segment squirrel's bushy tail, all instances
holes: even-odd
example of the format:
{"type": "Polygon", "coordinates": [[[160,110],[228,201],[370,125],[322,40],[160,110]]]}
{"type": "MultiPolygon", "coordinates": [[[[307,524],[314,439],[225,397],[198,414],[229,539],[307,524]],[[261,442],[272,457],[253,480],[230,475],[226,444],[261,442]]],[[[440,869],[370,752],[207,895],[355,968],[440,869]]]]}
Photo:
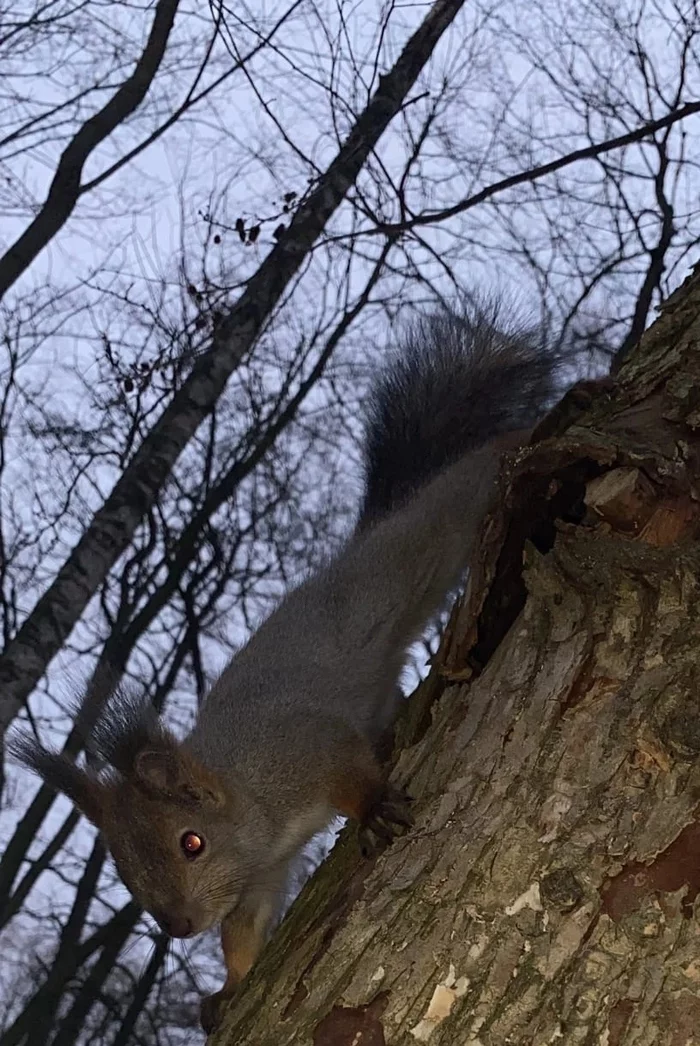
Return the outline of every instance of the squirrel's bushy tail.
{"type": "Polygon", "coordinates": [[[558,364],[555,352],[545,349],[537,332],[504,320],[498,305],[481,304],[455,312],[446,310],[427,315],[412,326],[392,354],[370,394],[365,427],[365,492],[359,520],[359,528],[402,506],[419,488],[467,453],[506,433],[528,429],[538,421],[554,397],[558,364]]]}

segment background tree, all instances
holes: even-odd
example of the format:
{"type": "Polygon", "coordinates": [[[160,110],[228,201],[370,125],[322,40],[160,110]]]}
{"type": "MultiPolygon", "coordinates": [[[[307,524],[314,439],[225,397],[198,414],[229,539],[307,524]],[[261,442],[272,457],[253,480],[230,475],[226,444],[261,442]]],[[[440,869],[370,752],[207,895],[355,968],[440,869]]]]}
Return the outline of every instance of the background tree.
{"type": "MultiPolygon", "coordinates": [[[[89,680],[98,695],[121,674],[149,693],[181,731],[192,721],[194,701],[283,589],[331,547],[350,522],[357,490],[355,439],[364,385],[394,327],[428,305],[482,288],[506,290],[552,337],[609,351],[629,346],[682,272],[697,236],[697,7],[586,3],[573,13],[547,1],[524,13],[519,5],[439,4],[428,10],[366,3],[350,12],[331,4],[295,3],[266,10],[176,8],[151,79],[132,112],[111,103],[132,81],[166,8],[84,4],[11,7],[0,13],[0,42],[13,76],[4,79],[6,255],[39,225],[50,233],[2,301],[0,593],[3,613],[0,708],[5,729],[18,715],[78,755],[68,707],[74,688],[89,680]],[[68,212],[60,187],[68,165],[73,179],[68,212]],[[117,117],[112,134],[104,137],[104,110],[117,117]],[[65,159],[82,155],[81,172],[65,159]]],[[[114,878],[100,846],[68,806],[13,773],[5,786],[0,891],[5,1010],[1,1043],[191,1042],[196,1035],[196,997],[216,975],[208,941],[169,954],[114,878]]]]}

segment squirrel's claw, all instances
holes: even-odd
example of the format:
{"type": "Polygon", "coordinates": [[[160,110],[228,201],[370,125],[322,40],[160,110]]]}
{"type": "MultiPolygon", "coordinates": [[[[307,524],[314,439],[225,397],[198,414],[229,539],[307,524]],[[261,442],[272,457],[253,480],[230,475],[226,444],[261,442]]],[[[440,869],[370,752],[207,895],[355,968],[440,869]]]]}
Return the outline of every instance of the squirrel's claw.
{"type": "Polygon", "coordinates": [[[388,783],[382,792],[367,812],[358,832],[358,836],[361,852],[364,857],[371,857],[383,844],[388,846],[401,831],[412,827],[414,820],[410,807],[413,800],[406,792],[388,783]]]}

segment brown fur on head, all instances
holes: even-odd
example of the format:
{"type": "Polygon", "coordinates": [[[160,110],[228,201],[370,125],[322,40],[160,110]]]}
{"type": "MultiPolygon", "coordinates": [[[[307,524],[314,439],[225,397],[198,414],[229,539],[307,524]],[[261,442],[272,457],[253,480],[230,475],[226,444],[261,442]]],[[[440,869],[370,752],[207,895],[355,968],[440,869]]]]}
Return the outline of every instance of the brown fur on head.
{"type": "Polygon", "coordinates": [[[142,906],[173,936],[190,936],[208,929],[235,908],[250,866],[255,837],[250,834],[251,808],[229,781],[204,766],[162,725],[151,706],[122,693],[110,702],[94,728],[87,744],[90,755],[101,763],[102,771],[81,768],[60,753],[48,751],[30,736],[18,737],[10,745],[11,752],[52,787],[66,794],[103,833],[122,880],[142,906]]]}

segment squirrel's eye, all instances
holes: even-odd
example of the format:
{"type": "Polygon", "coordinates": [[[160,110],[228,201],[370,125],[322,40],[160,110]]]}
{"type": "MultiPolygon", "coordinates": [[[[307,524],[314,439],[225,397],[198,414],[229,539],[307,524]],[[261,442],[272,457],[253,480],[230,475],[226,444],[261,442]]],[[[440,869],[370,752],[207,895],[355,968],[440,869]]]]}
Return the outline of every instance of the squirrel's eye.
{"type": "Polygon", "coordinates": [[[205,842],[203,837],[195,832],[189,831],[184,833],[181,839],[181,847],[186,857],[191,859],[199,856],[203,851],[205,847],[205,842]]]}

